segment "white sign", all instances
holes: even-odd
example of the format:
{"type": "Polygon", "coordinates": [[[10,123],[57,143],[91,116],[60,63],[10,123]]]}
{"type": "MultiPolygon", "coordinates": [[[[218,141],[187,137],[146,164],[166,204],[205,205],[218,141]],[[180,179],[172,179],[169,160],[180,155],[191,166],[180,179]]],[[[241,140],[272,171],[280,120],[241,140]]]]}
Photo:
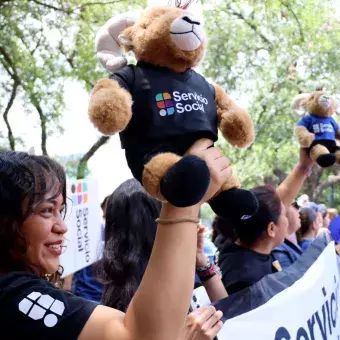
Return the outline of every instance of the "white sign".
{"type": "Polygon", "coordinates": [[[339,273],[335,251],[334,242],[331,242],[302,278],[297,281],[290,287],[276,295],[265,304],[256,309],[226,321],[218,336],[218,340],[241,340],[245,339],[260,340],[340,340],[339,285],[339,273]]]}
{"type": "Polygon", "coordinates": [[[60,262],[64,269],[63,277],[73,273],[98,261],[101,255],[100,253],[102,237],[101,216],[101,210],[98,195],[98,186],[96,181],[91,179],[70,181],[68,189],[67,196],[73,202],[68,204],[68,213],[65,221],[69,231],[65,235],[67,250],[60,256],[60,262]]]}

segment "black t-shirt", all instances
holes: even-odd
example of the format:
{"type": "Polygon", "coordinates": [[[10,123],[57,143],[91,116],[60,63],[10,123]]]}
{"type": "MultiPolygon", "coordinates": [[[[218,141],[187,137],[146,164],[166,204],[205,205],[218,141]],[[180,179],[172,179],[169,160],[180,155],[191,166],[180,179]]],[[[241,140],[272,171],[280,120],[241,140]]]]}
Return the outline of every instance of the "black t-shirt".
{"type": "Polygon", "coordinates": [[[215,88],[200,75],[190,68],[185,73],[177,73],[167,68],[156,66],[138,61],[137,66],[131,65],[127,66],[110,77],[116,80],[120,85],[131,93],[133,100],[133,116],[127,128],[120,135],[123,148],[135,146],[155,144],[177,137],[192,135],[196,138],[206,137],[216,141],[218,137],[217,126],[217,114],[215,100],[215,88]]]}
{"type": "Polygon", "coordinates": [[[258,253],[250,249],[242,247],[236,244],[226,244],[221,250],[219,256],[219,264],[222,274],[222,280],[226,289],[227,289],[228,294],[233,294],[254,284],[259,281],[265,276],[274,272],[275,268],[271,265],[273,261],[270,255],[258,253]]]}
{"type": "Polygon", "coordinates": [[[70,293],[57,289],[49,282],[40,278],[33,274],[24,272],[14,272],[4,275],[0,275],[0,313],[1,339],[33,339],[37,340],[42,339],[65,339],[76,340],[96,306],[96,304],[75,296],[70,293]]]}

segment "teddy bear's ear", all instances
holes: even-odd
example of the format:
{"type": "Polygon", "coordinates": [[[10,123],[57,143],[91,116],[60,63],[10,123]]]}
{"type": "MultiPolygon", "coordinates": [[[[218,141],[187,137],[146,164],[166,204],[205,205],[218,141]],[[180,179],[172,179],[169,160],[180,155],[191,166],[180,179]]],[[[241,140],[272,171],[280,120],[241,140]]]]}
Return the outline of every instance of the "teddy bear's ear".
{"type": "Polygon", "coordinates": [[[124,13],[118,16],[113,17],[106,22],[99,30],[96,36],[95,43],[98,58],[101,63],[109,72],[113,72],[117,71],[123,67],[126,66],[127,62],[122,48],[122,44],[119,39],[119,35],[128,27],[132,26],[135,22],[138,16],[138,13],[124,13]]]}
{"type": "Polygon", "coordinates": [[[132,27],[130,27],[126,29],[118,36],[118,39],[121,45],[125,47],[128,50],[130,50],[132,47],[133,46],[131,37],[132,31],[132,27]]]}
{"type": "Polygon", "coordinates": [[[336,105],[335,109],[335,113],[338,115],[340,115],[340,94],[334,94],[333,97],[335,101],[336,105]]]}
{"type": "Polygon", "coordinates": [[[295,97],[294,98],[291,103],[291,107],[292,111],[298,115],[303,115],[307,112],[306,110],[305,103],[308,98],[311,95],[308,93],[303,93],[301,94],[300,94],[295,97]]]}

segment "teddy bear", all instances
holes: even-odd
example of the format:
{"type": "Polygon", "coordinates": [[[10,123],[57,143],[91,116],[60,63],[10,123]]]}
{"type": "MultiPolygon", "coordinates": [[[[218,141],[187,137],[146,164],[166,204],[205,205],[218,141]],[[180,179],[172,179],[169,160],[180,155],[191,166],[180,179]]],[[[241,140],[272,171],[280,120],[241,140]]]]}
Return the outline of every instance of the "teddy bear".
{"type": "MultiPolygon", "coordinates": [[[[146,9],[135,21],[125,15],[111,19],[104,25],[96,39],[96,45],[101,63],[110,71],[116,71],[107,79],[99,80],[91,93],[88,111],[90,120],[101,133],[109,136],[119,132],[128,165],[133,175],[144,187],[151,196],[179,207],[191,206],[201,201],[207,191],[210,181],[210,172],[204,160],[196,156],[185,154],[195,141],[204,138],[210,139],[212,144],[218,140],[218,127],[224,137],[233,147],[242,148],[249,146],[254,140],[254,127],[250,115],[233,101],[218,84],[213,85],[193,69],[203,58],[206,47],[206,39],[203,27],[203,22],[181,7],[161,6],[146,9]],[[116,47],[123,47],[126,52],[132,51],[137,61],[136,65],[126,65],[123,54],[116,47]]],[[[222,186],[219,192],[209,203],[216,215],[247,219],[254,215],[259,207],[256,198],[249,190],[241,189],[238,178],[233,174],[222,186]]]]}
{"type": "Polygon", "coordinates": [[[340,138],[339,126],[332,116],[336,113],[340,113],[338,101],[336,97],[328,94],[324,89],[319,87],[313,93],[303,93],[295,97],[290,105],[295,113],[304,115],[295,128],[295,134],[301,147],[307,148],[311,159],[316,162],[321,167],[330,167],[336,163],[340,165],[340,148],[335,140],[340,138]]]}

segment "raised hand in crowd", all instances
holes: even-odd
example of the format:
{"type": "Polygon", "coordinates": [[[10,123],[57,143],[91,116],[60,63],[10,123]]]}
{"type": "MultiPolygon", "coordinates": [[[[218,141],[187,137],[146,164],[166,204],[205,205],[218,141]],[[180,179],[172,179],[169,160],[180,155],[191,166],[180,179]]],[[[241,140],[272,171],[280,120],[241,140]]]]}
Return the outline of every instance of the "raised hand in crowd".
{"type": "Polygon", "coordinates": [[[211,302],[217,301],[227,297],[228,295],[220,276],[219,269],[214,263],[210,263],[209,258],[205,255],[204,250],[204,240],[205,226],[199,224],[197,232],[197,242],[196,265],[196,269],[202,283],[206,290],[211,302]],[[204,277],[204,272],[208,272],[209,277],[204,277]]]}
{"type": "Polygon", "coordinates": [[[218,311],[212,306],[207,307],[201,307],[189,314],[182,332],[178,340],[213,340],[221,329],[223,325],[222,321],[220,320],[223,315],[222,311],[218,311]]]}

